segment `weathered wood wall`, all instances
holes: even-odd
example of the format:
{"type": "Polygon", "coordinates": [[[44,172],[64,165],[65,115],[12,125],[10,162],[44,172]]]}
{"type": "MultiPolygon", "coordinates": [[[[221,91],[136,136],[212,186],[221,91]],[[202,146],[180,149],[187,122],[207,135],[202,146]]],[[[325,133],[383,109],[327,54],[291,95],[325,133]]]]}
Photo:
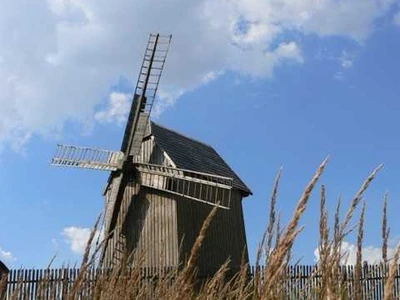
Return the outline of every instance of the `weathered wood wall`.
{"type": "MultiPolygon", "coordinates": [[[[242,259],[247,263],[248,257],[242,207],[242,197],[238,190],[232,190],[231,206],[230,210],[218,209],[208,229],[207,234],[199,253],[197,262],[200,276],[207,276],[214,273],[217,268],[230,259],[230,266],[233,272],[238,272],[242,259]]],[[[182,197],[177,203],[178,228],[179,240],[182,241],[182,250],[180,254],[180,260],[185,261],[190,254],[191,249],[199,233],[204,221],[213,207],[209,205],[191,200],[182,197]]]]}
{"type": "Polygon", "coordinates": [[[144,258],[142,265],[146,267],[171,266],[178,264],[178,254],[179,252],[177,222],[176,199],[167,193],[144,187],[142,187],[138,197],[133,201],[129,211],[126,226],[126,233],[128,249],[130,251],[135,250],[136,254],[136,262],[140,257],[144,258]]]}
{"type": "MultiPolygon", "coordinates": [[[[138,175],[133,172],[127,176],[122,184],[121,193],[118,197],[115,208],[113,220],[111,228],[115,231],[110,237],[107,244],[103,262],[105,266],[113,267],[118,264],[125,255],[135,250],[138,255],[145,255],[146,264],[152,265],[157,264],[164,259],[164,264],[170,263],[172,265],[177,263],[177,255],[172,253],[170,249],[175,249],[177,237],[176,222],[176,208],[175,199],[164,193],[138,186],[136,176],[138,175]],[[171,243],[169,247],[167,243],[171,243]]],[[[140,155],[134,159],[137,161],[168,166],[172,166],[170,160],[165,156],[163,151],[154,143],[154,139],[150,137],[143,142],[140,155]]],[[[112,186],[110,186],[104,195],[107,203],[111,193],[112,186]]]]}

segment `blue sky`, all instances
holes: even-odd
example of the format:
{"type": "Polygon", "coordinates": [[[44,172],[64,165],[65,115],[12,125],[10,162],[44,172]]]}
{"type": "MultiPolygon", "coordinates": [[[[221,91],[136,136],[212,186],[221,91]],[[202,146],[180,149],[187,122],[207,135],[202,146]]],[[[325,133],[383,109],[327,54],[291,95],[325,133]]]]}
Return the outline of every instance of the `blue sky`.
{"type": "MultiPolygon", "coordinates": [[[[81,249],[90,228],[103,208],[102,189],[108,174],[94,171],[50,167],[49,162],[57,142],[110,149],[119,149],[126,114],[148,32],[158,30],[173,34],[172,46],[153,116],[156,122],[212,145],[255,193],[243,201],[249,250],[252,258],[267,221],[269,195],[276,172],[284,166],[278,202],[283,222],[287,221],[304,187],[318,165],[328,154],[332,157],[320,182],[327,186],[329,212],[332,217],[338,196],[343,196],[344,207],[367,175],[382,162],[385,166],[364,197],[367,204],[365,247],[367,259],[373,261],[379,256],[382,195],[388,190],[392,248],[399,239],[400,233],[397,220],[400,170],[398,131],[400,123],[399,83],[400,23],[399,2],[392,0],[315,1],[309,0],[300,3],[287,0],[265,2],[245,0],[225,1],[202,1],[192,4],[177,0],[154,7],[154,1],[117,1],[113,2],[48,0],[44,1],[16,1],[4,4],[0,17],[0,257],[9,266],[44,267],[57,252],[56,264],[79,262],[81,249]]],[[[294,256],[312,264],[318,239],[318,193],[314,192],[301,223],[305,228],[294,247],[294,256]]],[[[350,236],[345,246],[351,251],[354,238],[350,236]]]]}

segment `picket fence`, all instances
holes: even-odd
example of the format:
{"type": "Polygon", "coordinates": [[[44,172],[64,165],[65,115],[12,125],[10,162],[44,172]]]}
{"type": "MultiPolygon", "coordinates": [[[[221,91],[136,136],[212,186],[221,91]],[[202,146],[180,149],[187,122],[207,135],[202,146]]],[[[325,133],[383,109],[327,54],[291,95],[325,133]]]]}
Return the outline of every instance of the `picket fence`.
{"type": "MultiPolygon", "coordinates": [[[[66,298],[68,291],[78,277],[79,269],[75,268],[64,268],[62,269],[29,269],[9,270],[7,287],[3,294],[3,299],[7,300],[14,299],[28,300],[41,299],[58,299],[62,300],[66,298]]],[[[284,287],[286,295],[290,295],[290,299],[317,299],[316,293],[320,284],[320,276],[315,265],[296,265],[287,267],[287,275],[284,281],[284,287]]],[[[364,299],[383,299],[385,276],[388,267],[384,265],[364,265],[361,274],[361,282],[364,299]]],[[[346,287],[349,299],[354,298],[354,277],[355,271],[354,266],[342,266],[338,272],[341,274],[342,282],[346,287]]],[[[85,274],[85,288],[81,298],[84,299],[89,295],[97,276],[106,275],[109,270],[99,269],[89,269],[85,274]]],[[[393,291],[393,299],[400,299],[400,265],[398,265],[393,291]]],[[[154,278],[154,270],[143,269],[141,271],[141,277],[143,282],[151,282],[154,278]]],[[[263,266],[256,267],[252,266],[249,270],[250,276],[254,276],[258,268],[261,280],[265,280],[262,276],[264,270],[263,266]]],[[[174,269],[173,267],[164,268],[161,273],[166,275],[174,269]]],[[[156,270],[159,274],[161,269],[156,270]]]]}

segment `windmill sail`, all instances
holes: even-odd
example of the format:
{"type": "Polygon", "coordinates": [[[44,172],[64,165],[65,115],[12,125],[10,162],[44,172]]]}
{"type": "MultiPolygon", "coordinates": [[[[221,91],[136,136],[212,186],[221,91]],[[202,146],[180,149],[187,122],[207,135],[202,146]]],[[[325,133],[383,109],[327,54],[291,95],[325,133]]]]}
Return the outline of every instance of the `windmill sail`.
{"type": "MultiPolygon", "coordinates": [[[[144,57],[138,78],[128,119],[121,147],[121,150],[124,154],[124,160],[127,161],[130,156],[136,157],[139,154],[141,145],[146,129],[149,117],[156,95],[157,90],[164,66],[172,36],[163,36],[159,34],[150,34],[144,57]]],[[[113,192],[108,199],[105,215],[105,228],[107,235],[112,229],[112,219],[118,214],[125,216],[127,212],[123,209],[117,208],[117,198],[121,191],[124,176],[124,172],[112,172],[108,181],[113,192]]],[[[106,250],[107,244],[103,250],[103,257],[106,250]]]]}
{"type": "MultiPolygon", "coordinates": [[[[164,36],[157,34],[150,34],[137,82],[133,99],[121,147],[121,151],[125,154],[125,160],[130,156],[135,156],[139,154],[141,145],[146,129],[148,121],[164,66],[172,36],[164,36]]],[[[108,185],[112,185],[112,190],[115,191],[108,199],[105,221],[105,229],[110,231],[112,215],[117,212],[115,210],[116,199],[118,196],[124,174],[122,173],[112,173],[108,181],[108,185]]]]}
{"type": "Polygon", "coordinates": [[[61,166],[74,167],[94,169],[108,171],[115,171],[121,167],[123,156],[124,158],[124,153],[119,151],[112,151],[100,149],[85,147],[79,147],[68,145],[64,145],[58,144],[55,155],[52,159],[51,164],[55,166],[61,166]]]}
{"type": "Polygon", "coordinates": [[[233,182],[233,179],[212,174],[204,173],[152,164],[137,163],[135,164],[136,168],[140,173],[141,185],[175,194],[190,199],[198,201],[222,208],[226,209],[230,208],[231,191],[233,182]]]}
{"type": "Polygon", "coordinates": [[[135,156],[139,153],[142,140],[146,129],[147,123],[155,98],[169,48],[172,35],[164,36],[157,34],[150,34],[149,40],[146,48],[144,57],[138,78],[133,100],[122,144],[121,149],[126,155],[131,155],[135,156]]]}

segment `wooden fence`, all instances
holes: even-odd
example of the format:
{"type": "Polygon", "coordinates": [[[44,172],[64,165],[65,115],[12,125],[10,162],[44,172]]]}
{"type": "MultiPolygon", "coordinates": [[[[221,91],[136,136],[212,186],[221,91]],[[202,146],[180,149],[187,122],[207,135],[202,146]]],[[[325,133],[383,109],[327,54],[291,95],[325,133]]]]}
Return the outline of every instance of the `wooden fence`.
{"type": "MultiPolygon", "coordinates": [[[[30,269],[10,270],[8,277],[8,282],[4,300],[9,300],[14,295],[13,299],[29,300],[38,299],[66,299],[67,292],[78,277],[79,269],[73,268],[66,268],[62,269],[30,269]]],[[[316,295],[320,282],[320,276],[315,266],[296,265],[287,267],[287,275],[283,284],[286,295],[290,295],[290,299],[317,299],[316,295]]],[[[387,267],[383,265],[364,265],[361,274],[361,283],[364,299],[383,299],[384,283],[387,267]]],[[[352,299],[354,295],[354,277],[355,271],[354,266],[342,266],[339,271],[349,299],[352,299]]],[[[85,274],[85,278],[84,282],[85,286],[83,290],[82,298],[89,294],[97,276],[106,275],[109,271],[101,269],[89,269],[85,274]]],[[[396,274],[393,291],[393,299],[400,299],[400,264],[396,274]]],[[[142,269],[141,277],[143,281],[149,282],[154,276],[146,269],[142,269]]],[[[256,269],[255,267],[250,267],[250,276],[254,276],[256,269]]],[[[173,268],[164,268],[163,272],[167,273],[173,270],[173,268]]],[[[263,274],[263,267],[258,267],[261,275],[263,274]]]]}
{"type": "MultiPolygon", "coordinates": [[[[321,284],[321,277],[316,266],[314,265],[296,265],[294,266],[289,266],[286,271],[286,277],[283,284],[286,295],[290,295],[290,299],[319,299],[317,296],[318,291],[321,284]]],[[[364,264],[361,271],[360,277],[363,299],[374,300],[379,300],[384,298],[384,285],[388,271],[388,266],[380,264],[378,265],[370,265],[364,264]]],[[[355,279],[355,268],[352,264],[345,266],[341,266],[338,273],[340,277],[343,289],[342,290],[346,292],[348,299],[354,299],[355,289],[354,283],[355,279]]],[[[398,265],[396,272],[392,296],[392,299],[400,299],[400,265],[398,265]]],[[[256,267],[251,267],[251,273],[254,277],[256,267]]],[[[260,273],[262,275],[264,271],[264,267],[259,267],[260,273]]]]}

